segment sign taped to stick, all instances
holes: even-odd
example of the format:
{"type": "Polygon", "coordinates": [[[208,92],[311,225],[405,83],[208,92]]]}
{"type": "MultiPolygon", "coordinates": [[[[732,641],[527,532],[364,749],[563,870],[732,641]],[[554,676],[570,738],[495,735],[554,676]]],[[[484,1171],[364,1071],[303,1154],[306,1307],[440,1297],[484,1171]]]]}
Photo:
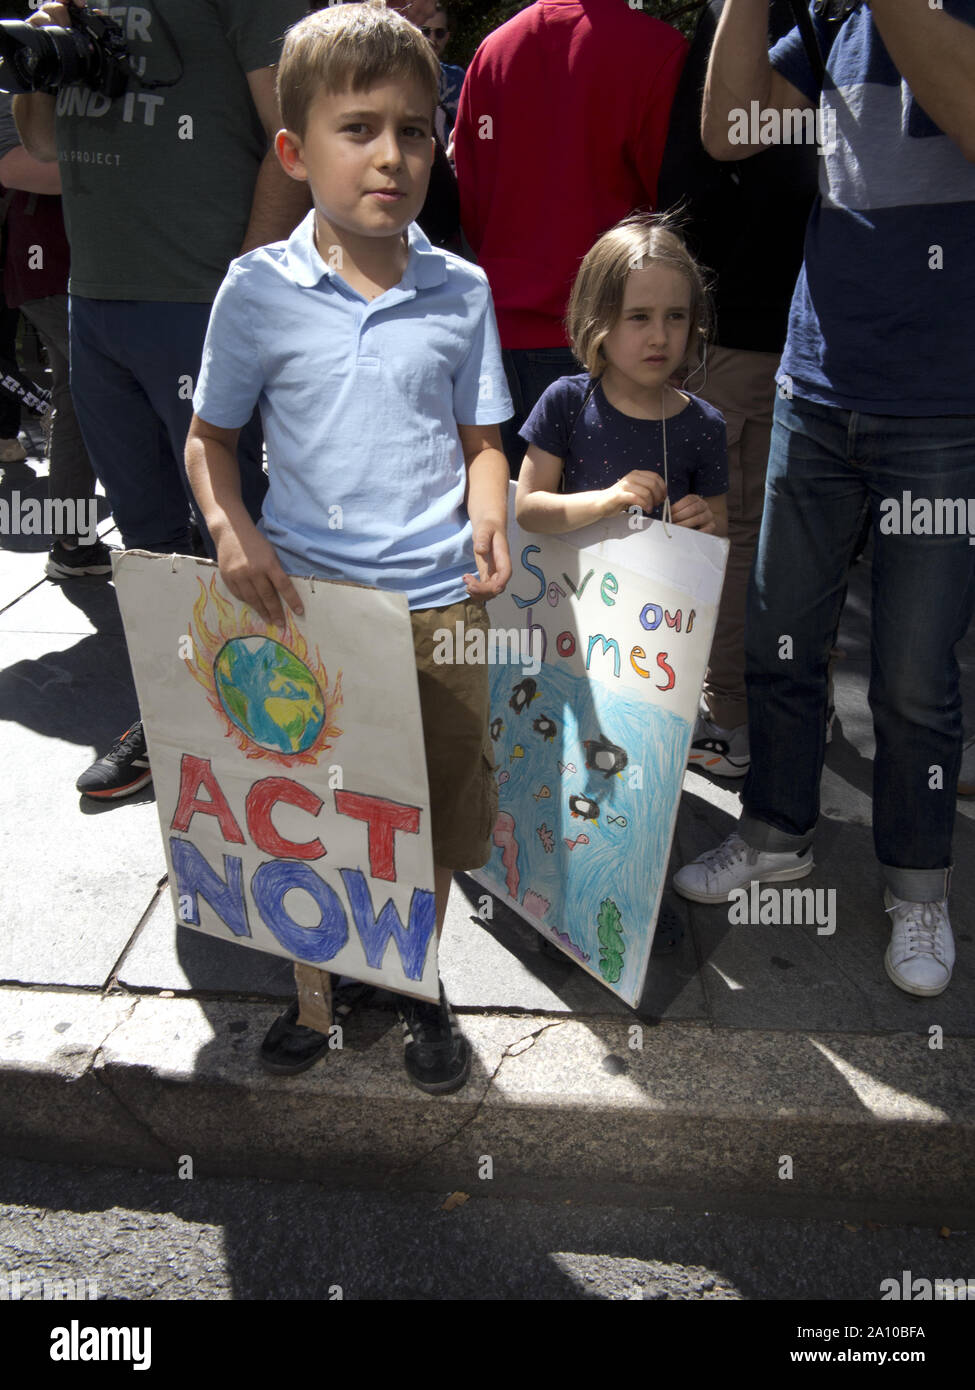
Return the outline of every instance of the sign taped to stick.
{"type": "Polygon", "coordinates": [[[434,882],[428,789],[411,625],[405,596],[341,583],[294,579],[306,611],[300,620],[285,607],[285,626],[272,626],[228,593],[211,561],[128,551],[115,562],[115,580],[146,733],[176,920],[220,938],[427,999],[438,998],[434,882]]]}
{"type": "Polygon", "coordinates": [[[684,773],[717,614],[729,544],[722,539],[635,516],[614,518],[563,536],[527,534],[516,525],[513,486],[508,531],[514,573],[505,593],[487,605],[492,627],[511,631],[510,649],[521,654],[521,664],[494,664],[491,673],[491,726],[500,802],[492,859],[474,876],[580,965],[634,1007],[642,995],[665,878],[684,773]]]}

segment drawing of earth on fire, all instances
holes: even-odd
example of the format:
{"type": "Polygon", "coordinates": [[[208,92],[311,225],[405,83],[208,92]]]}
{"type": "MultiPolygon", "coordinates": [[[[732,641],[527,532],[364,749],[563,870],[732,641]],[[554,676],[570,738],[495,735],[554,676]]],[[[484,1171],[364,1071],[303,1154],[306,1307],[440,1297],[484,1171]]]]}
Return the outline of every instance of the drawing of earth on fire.
{"type": "Polygon", "coordinates": [[[232,722],[262,748],[283,753],[301,753],[314,744],[325,720],[325,700],[307,666],[282,644],[265,637],[236,637],[227,642],[218,654],[213,669],[216,686],[224,711],[232,722]]]}
{"type": "Polygon", "coordinates": [[[201,580],[201,593],[194,607],[193,656],[184,660],[192,675],[206,691],[210,705],[225,719],[227,735],[236,737],[239,747],[250,757],[267,757],[280,762],[316,762],[319,754],[332,746],[342,731],[332,722],[342,700],[340,671],[332,686],[317,649],[313,655],[287,609],[284,628],[265,624],[245,606],[238,611],[219,594],[212,578],[208,593],[201,580]],[[207,622],[210,599],[216,610],[215,632],[207,622]]]}

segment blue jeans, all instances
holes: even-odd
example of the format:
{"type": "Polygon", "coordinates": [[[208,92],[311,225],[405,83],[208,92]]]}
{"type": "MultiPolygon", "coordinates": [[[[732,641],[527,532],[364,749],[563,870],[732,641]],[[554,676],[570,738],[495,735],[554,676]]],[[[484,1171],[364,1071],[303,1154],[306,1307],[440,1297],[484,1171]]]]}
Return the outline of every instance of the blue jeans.
{"type": "Polygon", "coordinates": [[[852,551],[867,512],[873,521],[870,703],[876,735],[873,786],[873,840],[888,886],[898,897],[918,901],[946,898],[962,741],[961,695],[955,645],[965,635],[975,607],[975,551],[967,535],[884,534],[892,518],[880,510],[883,499],[975,497],[975,416],[916,418],[865,415],[798,399],[776,401],[761,533],[749,587],[746,621],[746,667],[751,765],[743,794],[742,838],[754,847],[774,851],[806,847],[819,814],[819,786],[825,747],[828,658],[844,600],[852,551]]]}
{"type": "Polygon", "coordinates": [[[514,408],[514,417],[501,425],[502,444],[512,477],[517,479],[526,449],[524,441],[517,436],[519,430],[546,389],[562,376],[579,373],[582,369],[568,346],[532,349],[504,349],[501,355],[514,408]]]}
{"type": "MultiPolygon", "coordinates": [[[[198,378],[210,304],[88,299],[70,295],[70,382],[75,411],[96,476],[100,479],[126,547],[165,553],[189,553],[192,494],[185,472],[184,450],[192,414],[191,394],[198,378]]],[[[254,521],[258,520],[267,483],[262,470],[262,431],[256,410],[238,442],[242,497],[254,521]]],[[[208,555],[216,553],[199,513],[195,515],[208,555]]]]}

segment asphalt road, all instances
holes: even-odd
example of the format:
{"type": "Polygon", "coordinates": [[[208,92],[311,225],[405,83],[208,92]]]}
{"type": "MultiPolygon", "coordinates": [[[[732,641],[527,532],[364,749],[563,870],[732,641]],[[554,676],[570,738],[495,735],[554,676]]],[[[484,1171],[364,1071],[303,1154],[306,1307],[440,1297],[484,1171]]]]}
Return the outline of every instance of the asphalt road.
{"type": "Polygon", "coordinates": [[[727,1300],[750,1301],[818,1300],[879,1302],[884,1278],[972,1278],[975,1297],[975,1234],[840,1218],[794,1219],[753,1212],[707,1212],[547,1200],[543,1189],[534,1200],[491,1198],[487,1182],[451,1207],[446,1193],[328,1190],[313,1184],[169,1176],[116,1169],[72,1168],[2,1158],[0,1175],[0,1300],[58,1298],[60,1281],[71,1280],[71,1290],[103,1300],[727,1300]]]}

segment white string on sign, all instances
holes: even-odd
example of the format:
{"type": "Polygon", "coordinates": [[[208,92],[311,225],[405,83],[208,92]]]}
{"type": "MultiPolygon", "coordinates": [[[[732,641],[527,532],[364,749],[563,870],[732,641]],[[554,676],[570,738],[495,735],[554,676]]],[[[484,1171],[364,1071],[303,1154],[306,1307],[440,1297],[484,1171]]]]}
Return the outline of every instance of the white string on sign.
{"type": "Polygon", "coordinates": [[[672,524],[671,513],[671,507],[669,495],[669,486],[666,431],[665,398],[667,383],[662,387],[661,400],[661,413],[663,456],[663,468],[666,493],[662,508],[661,518],[665,533],[669,539],[671,534],[668,526],[672,524]]]}

